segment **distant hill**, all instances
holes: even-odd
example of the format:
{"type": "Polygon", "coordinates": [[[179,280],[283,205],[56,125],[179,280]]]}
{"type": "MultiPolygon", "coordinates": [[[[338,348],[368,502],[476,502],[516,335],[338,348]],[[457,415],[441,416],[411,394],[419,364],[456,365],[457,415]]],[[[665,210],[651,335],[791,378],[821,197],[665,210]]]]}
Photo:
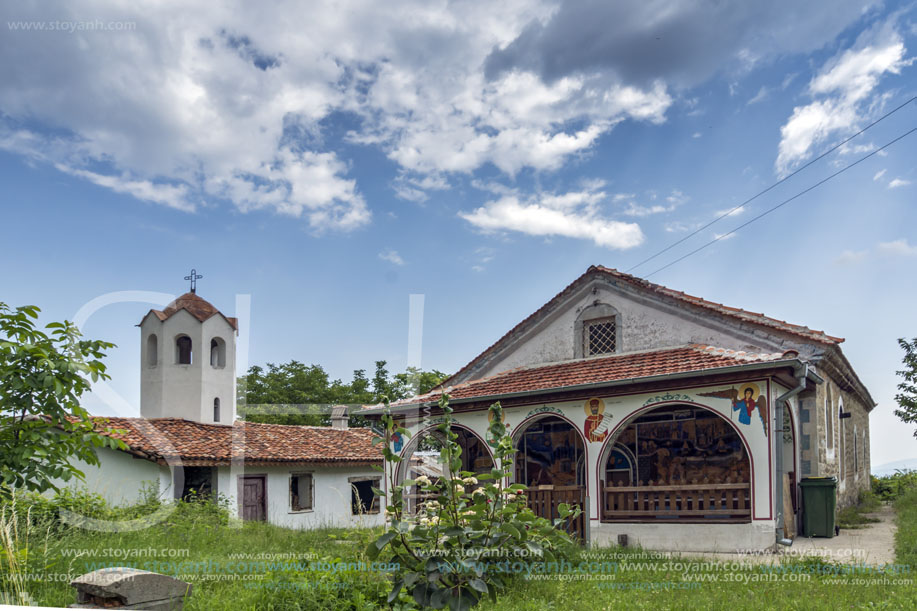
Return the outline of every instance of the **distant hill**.
{"type": "Polygon", "coordinates": [[[908,470],[917,471],[917,458],[910,458],[891,462],[876,466],[873,467],[871,471],[874,476],[880,477],[892,475],[898,470],[908,470]]]}

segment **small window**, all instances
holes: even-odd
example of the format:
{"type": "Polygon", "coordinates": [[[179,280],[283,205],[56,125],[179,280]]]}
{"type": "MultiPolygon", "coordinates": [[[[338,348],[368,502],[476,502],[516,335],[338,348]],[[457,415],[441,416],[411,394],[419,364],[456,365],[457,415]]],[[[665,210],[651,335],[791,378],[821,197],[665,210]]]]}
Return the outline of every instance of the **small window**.
{"type": "Polygon", "coordinates": [[[614,318],[606,318],[584,322],[584,355],[586,356],[612,353],[616,352],[616,323],[614,318]]]}
{"type": "Polygon", "coordinates": [[[858,478],[859,472],[859,460],[857,434],[857,427],[854,423],[853,447],[854,463],[854,473],[858,478]]]}
{"type": "Polygon", "coordinates": [[[220,422],[220,399],[215,397],[213,407],[213,418],[214,422],[220,422]]]}
{"type": "Polygon", "coordinates": [[[862,441],[861,446],[863,454],[861,464],[862,464],[864,473],[867,471],[867,438],[866,431],[862,431],[862,441]]]}
{"type": "Polygon", "coordinates": [[[158,337],[154,334],[149,334],[147,341],[147,362],[150,367],[156,367],[158,363],[158,337]]]}
{"type": "Polygon", "coordinates": [[[825,403],[826,435],[826,446],[828,450],[834,450],[834,413],[831,405],[830,396],[826,398],[825,403]]]}
{"type": "Polygon", "coordinates": [[[313,508],[313,476],[309,473],[297,473],[290,476],[290,511],[296,512],[301,511],[311,511],[313,508]]]}
{"type": "Polygon", "coordinates": [[[192,364],[192,341],[190,337],[182,335],[176,341],[176,360],[177,364],[181,364],[188,365],[192,364]]]}
{"type": "Polygon", "coordinates": [[[213,368],[224,368],[226,364],[226,342],[221,338],[217,337],[212,339],[210,345],[210,363],[213,368]]]}
{"type": "Polygon", "coordinates": [[[381,478],[359,478],[350,480],[352,495],[352,515],[358,515],[379,512],[379,498],[371,489],[379,487],[381,478]]]}

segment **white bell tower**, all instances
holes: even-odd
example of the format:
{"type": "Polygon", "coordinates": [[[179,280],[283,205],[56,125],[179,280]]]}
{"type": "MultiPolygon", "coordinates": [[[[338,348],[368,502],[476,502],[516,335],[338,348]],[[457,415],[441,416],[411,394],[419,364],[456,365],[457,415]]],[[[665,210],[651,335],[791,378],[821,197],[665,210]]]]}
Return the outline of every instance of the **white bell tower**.
{"type": "Polygon", "coordinates": [[[196,294],[196,280],[201,277],[194,270],[186,280],[191,280],[191,291],[179,297],[163,310],[150,310],[140,323],[141,339],[141,418],[180,418],[203,423],[232,425],[236,412],[235,348],[238,331],[237,320],[223,315],[211,304],[196,294]]]}

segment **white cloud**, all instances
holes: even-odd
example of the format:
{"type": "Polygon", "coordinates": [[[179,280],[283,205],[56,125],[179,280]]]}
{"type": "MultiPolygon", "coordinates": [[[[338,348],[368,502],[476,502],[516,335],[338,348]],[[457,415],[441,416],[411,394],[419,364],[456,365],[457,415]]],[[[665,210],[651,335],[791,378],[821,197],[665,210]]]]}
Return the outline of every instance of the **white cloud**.
{"type": "Polygon", "coordinates": [[[590,240],[600,247],[619,249],[628,249],[643,243],[644,237],[638,224],[616,221],[603,215],[598,204],[608,197],[605,193],[594,189],[587,190],[560,194],[548,193],[523,199],[516,195],[506,195],[489,202],[469,213],[463,212],[458,215],[483,232],[515,231],[529,235],[546,237],[557,236],[590,240]]]}
{"type": "Polygon", "coordinates": [[[697,139],[701,138],[702,137],[702,133],[700,132],[695,132],[692,134],[692,138],[697,139]]]}
{"type": "Polygon", "coordinates": [[[834,263],[838,265],[843,265],[843,266],[856,264],[862,262],[868,255],[868,250],[859,251],[845,250],[839,256],[835,258],[834,263]]]}
{"type": "Polygon", "coordinates": [[[391,263],[395,265],[401,266],[405,265],[405,262],[398,252],[392,249],[386,249],[379,253],[378,256],[380,259],[391,263]]]}
{"type": "Polygon", "coordinates": [[[885,175],[887,171],[886,169],[882,169],[875,174],[873,178],[874,182],[879,180],[885,175]]]}
{"type": "Polygon", "coordinates": [[[714,217],[717,218],[725,216],[737,216],[743,214],[745,211],[745,207],[741,206],[736,208],[719,210],[714,213],[714,217]]]}
{"type": "Polygon", "coordinates": [[[917,256],[917,245],[910,245],[906,239],[899,239],[894,241],[879,243],[877,249],[884,254],[900,256],[917,256]]]}
{"type": "Polygon", "coordinates": [[[117,192],[130,195],[140,200],[164,205],[184,211],[193,211],[196,207],[187,200],[188,189],[186,185],[155,184],[148,180],[133,180],[124,176],[104,175],[93,172],[71,168],[62,164],[55,164],[55,167],[59,170],[84,179],[117,192]]]}
{"type": "Polygon", "coordinates": [[[664,227],[665,231],[671,233],[678,233],[692,231],[700,227],[701,223],[688,223],[681,221],[668,222],[664,227]]]}
{"type": "MultiPolygon", "coordinates": [[[[397,165],[391,187],[403,200],[422,201],[460,175],[487,168],[509,177],[526,170],[553,171],[595,149],[599,141],[623,121],[664,122],[674,97],[717,74],[725,61],[742,72],[766,58],[818,49],[861,16],[861,0],[840,1],[830,14],[785,0],[777,9],[752,3],[741,9],[718,7],[715,21],[705,6],[670,1],[619,3],[566,3],[560,7],[552,0],[369,3],[347,0],[310,6],[304,21],[302,3],[279,0],[269,12],[254,4],[187,1],[178,12],[170,2],[145,6],[137,30],[126,32],[80,32],[50,36],[8,31],[0,39],[0,139],[8,150],[70,169],[71,173],[124,194],[183,210],[224,201],[245,212],[263,210],[306,220],[313,229],[351,230],[370,223],[371,215],[347,155],[353,142],[379,150],[397,165]],[[497,72],[486,73],[489,60],[517,47],[520,57],[571,63],[552,76],[538,63],[508,62],[497,72]],[[554,21],[557,36],[537,37],[532,53],[515,43],[554,21]],[[344,124],[350,130],[346,144],[328,137],[344,124]],[[634,51],[635,45],[656,52],[665,47],[661,56],[634,51]],[[552,40],[566,46],[560,54],[553,51],[552,40]],[[662,27],[666,36],[647,35],[662,27]],[[556,18],[570,12],[573,22],[556,18]]],[[[83,20],[87,9],[68,2],[57,5],[0,3],[0,20],[83,20]]],[[[93,20],[130,21],[134,16],[123,2],[91,4],[93,20]]],[[[695,102],[685,101],[692,115],[699,112],[695,102]]]]}
{"type": "Polygon", "coordinates": [[[816,100],[807,105],[795,107],[792,115],[781,129],[781,140],[775,167],[778,175],[786,175],[797,164],[809,156],[813,147],[839,131],[848,131],[858,125],[862,114],[876,110],[867,103],[885,74],[897,74],[911,62],[904,59],[906,49],[899,35],[888,25],[861,33],[855,45],[831,59],[809,83],[808,92],[816,100]]]}
{"type": "Polygon", "coordinates": [[[762,86],[759,90],[755,96],[748,100],[747,105],[752,105],[760,102],[767,98],[769,93],[768,87],[762,86]]]}
{"type": "Polygon", "coordinates": [[[888,184],[888,189],[893,189],[902,187],[910,185],[911,181],[899,178],[896,178],[891,180],[888,184]]]}
{"type": "MultiPolygon", "coordinates": [[[[668,204],[659,204],[643,205],[636,203],[634,194],[617,194],[613,196],[613,201],[620,201],[629,200],[627,207],[621,211],[624,215],[635,217],[644,217],[673,211],[679,206],[690,199],[684,193],[677,189],[673,189],[664,199],[668,204]]],[[[648,196],[651,201],[657,201],[658,195],[654,192],[649,192],[648,196]]]]}

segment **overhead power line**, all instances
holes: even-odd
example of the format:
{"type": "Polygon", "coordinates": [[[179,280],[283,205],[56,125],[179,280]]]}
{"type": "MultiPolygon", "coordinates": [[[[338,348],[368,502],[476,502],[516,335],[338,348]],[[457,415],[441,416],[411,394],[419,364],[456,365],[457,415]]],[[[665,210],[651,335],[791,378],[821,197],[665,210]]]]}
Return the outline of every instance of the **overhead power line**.
{"type": "Polygon", "coordinates": [[[917,127],[915,127],[848,165],[789,198],[772,207],[725,234],[721,235],[667,264],[644,277],[648,278],[689,257],[719,241],[726,238],[752,223],[829,181],[908,136],[917,131],[917,127]]]}
{"type": "Polygon", "coordinates": [[[632,266],[625,271],[629,273],[677,246],[760,197],[835,151],[887,118],[917,100],[917,96],[914,96],[849,137],[832,147],[783,178],[777,181],[758,193],[704,225],[649,257],[632,266]]]}

